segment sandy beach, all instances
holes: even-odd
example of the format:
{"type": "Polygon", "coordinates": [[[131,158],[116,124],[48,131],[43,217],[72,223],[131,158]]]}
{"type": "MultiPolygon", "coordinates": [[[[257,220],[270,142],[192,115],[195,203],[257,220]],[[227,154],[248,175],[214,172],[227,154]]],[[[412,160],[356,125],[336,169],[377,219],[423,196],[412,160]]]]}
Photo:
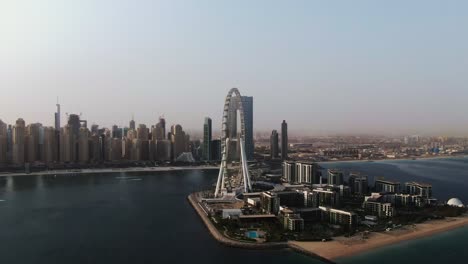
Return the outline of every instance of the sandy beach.
{"type": "Polygon", "coordinates": [[[0,173],[0,177],[15,176],[38,175],[56,175],[79,174],[91,174],[98,173],[102,174],[107,173],[133,172],[151,172],[172,171],[195,170],[210,170],[217,169],[219,170],[219,166],[171,166],[169,167],[143,167],[121,168],[115,168],[93,169],[69,170],[53,170],[36,172],[28,173],[0,173]]]}
{"type": "Polygon", "coordinates": [[[360,234],[350,238],[340,237],[334,238],[334,241],[324,242],[303,242],[291,241],[290,244],[312,254],[318,255],[329,260],[335,260],[341,258],[360,254],[371,250],[389,245],[396,244],[405,241],[421,238],[458,228],[468,225],[468,216],[462,216],[464,217],[447,218],[443,220],[434,220],[412,226],[410,226],[387,232],[370,233],[369,237],[366,239],[362,239],[360,234]]]}

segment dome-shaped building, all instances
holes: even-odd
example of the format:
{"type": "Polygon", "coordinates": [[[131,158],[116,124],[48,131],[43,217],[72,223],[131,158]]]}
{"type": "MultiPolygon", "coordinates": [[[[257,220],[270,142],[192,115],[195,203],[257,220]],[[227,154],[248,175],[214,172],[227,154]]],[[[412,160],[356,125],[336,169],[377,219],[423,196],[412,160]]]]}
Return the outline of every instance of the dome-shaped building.
{"type": "Polygon", "coordinates": [[[447,205],[451,206],[460,207],[465,207],[463,203],[462,203],[460,199],[456,198],[451,198],[447,203],[447,205]]]}

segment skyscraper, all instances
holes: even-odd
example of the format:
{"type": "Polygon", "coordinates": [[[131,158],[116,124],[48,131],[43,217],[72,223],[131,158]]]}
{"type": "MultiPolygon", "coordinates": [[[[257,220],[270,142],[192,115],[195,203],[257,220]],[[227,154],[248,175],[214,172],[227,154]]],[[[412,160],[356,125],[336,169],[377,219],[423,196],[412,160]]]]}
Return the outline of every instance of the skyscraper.
{"type": "Polygon", "coordinates": [[[57,105],[56,103],[57,111],[55,114],[55,130],[58,131],[59,131],[61,127],[60,120],[61,116],[60,109],[60,105],[58,101],[58,97],[57,99],[57,105]]]}
{"type": "Polygon", "coordinates": [[[133,117],[132,115],[132,120],[130,121],[129,126],[131,130],[135,130],[136,129],[136,125],[133,117]]]}
{"type": "Polygon", "coordinates": [[[288,159],[288,128],[287,124],[285,120],[283,120],[281,127],[281,156],[282,160],[284,160],[288,159]]]}
{"type": "Polygon", "coordinates": [[[165,124],[165,120],[162,116],[161,118],[160,116],[159,121],[154,127],[152,130],[152,139],[155,140],[164,140],[166,136],[165,124]]]}
{"type": "Polygon", "coordinates": [[[253,160],[254,154],[254,150],[253,129],[253,97],[247,96],[242,96],[242,102],[244,111],[245,127],[245,143],[246,155],[248,160],[253,160]]]}
{"type": "Polygon", "coordinates": [[[0,122],[0,164],[2,163],[6,163],[7,161],[7,126],[1,119],[0,122]]]}
{"type": "Polygon", "coordinates": [[[24,150],[25,146],[24,147],[25,129],[25,121],[21,118],[19,118],[16,122],[16,124],[13,129],[13,135],[12,139],[13,147],[13,163],[19,165],[23,165],[25,156],[24,150]]]}
{"type": "Polygon", "coordinates": [[[183,130],[181,125],[177,124],[178,125],[173,125],[171,128],[171,137],[173,160],[176,160],[179,156],[181,153],[185,152],[186,146],[185,140],[186,140],[185,132],[183,130]]]}
{"type": "Polygon", "coordinates": [[[75,142],[73,133],[72,128],[73,127],[68,124],[61,129],[60,138],[60,161],[63,162],[72,162],[76,160],[75,157],[75,142]]]}
{"type": "Polygon", "coordinates": [[[81,127],[79,132],[78,145],[78,150],[79,156],[78,154],[78,159],[80,163],[87,163],[89,160],[89,132],[87,128],[83,127],[81,127]]]}
{"type": "Polygon", "coordinates": [[[58,156],[57,153],[56,132],[54,127],[44,127],[44,142],[43,144],[44,148],[43,161],[47,164],[57,160],[58,156]]]}
{"type": "Polygon", "coordinates": [[[279,136],[277,130],[273,130],[271,135],[270,138],[270,155],[271,159],[277,158],[279,153],[279,136]]]}
{"type": "Polygon", "coordinates": [[[204,126],[204,130],[203,128],[204,133],[203,142],[203,159],[206,160],[212,160],[211,146],[212,134],[212,122],[211,118],[207,117],[205,119],[204,126]]]}
{"type": "Polygon", "coordinates": [[[237,122],[237,111],[239,108],[239,104],[242,103],[244,113],[245,131],[245,145],[246,155],[248,160],[252,160],[254,155],[253,125],[253,97],[249,96],[241,96],[241,98],[237,97],[232,97],[230,107],[228,111],[228,119],[230,122],[228,125],[228,136],[233,140],[237,138],[238,128],[240,126],[237,122]]]}

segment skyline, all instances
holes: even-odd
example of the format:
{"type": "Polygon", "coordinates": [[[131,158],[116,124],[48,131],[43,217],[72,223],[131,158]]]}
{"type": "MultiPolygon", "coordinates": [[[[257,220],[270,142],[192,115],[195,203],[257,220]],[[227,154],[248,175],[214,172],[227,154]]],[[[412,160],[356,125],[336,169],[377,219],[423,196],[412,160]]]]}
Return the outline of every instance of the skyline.
{"type": "Polygon", "coordinates": [[[204,117],[212,118],[214,131],[219,131],[221,126],[222,99],[230,88],[237,87],[247,96],[253,96],[255,131],[279,130],[282,119],[287,120],[291,135],[344,134],[370,134],[401,135],[407,134],[468,136],[468,132],[467,77],[464,71],[468,57],[468,38],[462,25],[468,22],[463,12],[468,3],[453,1],[451,5],[428,1],[413,1],[402,6],[402,1],[378,4],[367,1],[340,4],[297,1],[293,4],[270,1],[223,3],[211,1],[172,1],[168,2],[140,1],[138,6],[131,1],[112,1],[112,5],[104,1],[83,1],[72,3],[49,0],[45,2],[21,1],[0,3],[0,31],[6,40],[0,43],[0,88],[3,92],[0,108],[0,119],[12,125],[19,116],[29,123],[38,122],[53,127],[56,96],[60,98],[63,124],[66,113],[83,113],[83,119],[109,128],[114,124],[127,126],[133,113],[138,124],[155,124],[160,115],[164,115],[169,125],[180,124],[187,130],[202,131],[204,117]]]}

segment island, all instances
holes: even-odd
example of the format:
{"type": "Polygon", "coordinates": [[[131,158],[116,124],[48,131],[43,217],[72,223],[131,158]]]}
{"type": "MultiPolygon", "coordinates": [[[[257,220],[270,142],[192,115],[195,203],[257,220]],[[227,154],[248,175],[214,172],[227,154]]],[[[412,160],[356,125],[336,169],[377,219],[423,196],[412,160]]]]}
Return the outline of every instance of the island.
{"type": "MultiPolygon", "coordinates": [[[[467,211],[462,202],[455,198],[442,202],[432,196],[432,185],[413,181],[402,183],[381,177],[375,177],[373,184],[369,186],[368,177],[358,172],[348,172],[332,169],[326,170],[326,176],[322,177],[321,168],[317,163],[309,162],[285,161],[282,165],[282,173],[275,174],[267,173],[258,168],[252,168],[252,190],[245,192],[241,188],[225,189],[223,195],[217,195],[212,189],[190,194],[188,200],[212,235],[219,242],[228,246],[253,249],[280,249],[289,248],[332,264],[337,259],[361,253],[395,243],[428,236],[468,225],[467,211]]],[[[234,176],[226,180],[234,186],[240,182],[234,176]]]]}

